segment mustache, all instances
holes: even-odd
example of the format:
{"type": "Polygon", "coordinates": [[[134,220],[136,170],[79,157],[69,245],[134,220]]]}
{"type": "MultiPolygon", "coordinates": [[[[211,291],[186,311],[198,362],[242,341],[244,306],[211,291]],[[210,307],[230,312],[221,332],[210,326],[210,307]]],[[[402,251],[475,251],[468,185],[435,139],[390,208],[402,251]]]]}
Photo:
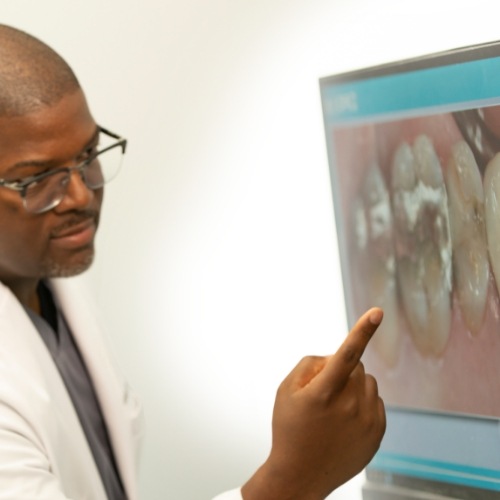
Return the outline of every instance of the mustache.
{"type": "Polygon", "coordinates": [[[87,209],[85,210],[76,211],[69,216],[63,223],[54,228],[51,232],[51,237],[57,237],[65,233],[75,227],[83,223],[88,223],[91,219],[95,224],[97,226],[99,222],[99,210],[87,209]]]}

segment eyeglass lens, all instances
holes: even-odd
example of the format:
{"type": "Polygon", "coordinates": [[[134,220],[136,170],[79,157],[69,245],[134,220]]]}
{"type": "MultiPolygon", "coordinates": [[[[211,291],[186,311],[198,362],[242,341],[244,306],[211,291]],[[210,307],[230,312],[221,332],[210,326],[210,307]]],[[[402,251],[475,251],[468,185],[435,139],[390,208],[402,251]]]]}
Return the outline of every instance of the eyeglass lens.
{"type": "MultiPolygon", "coordinates": [[[[66,193],[68,185],[70,181],[71,169],[56,172],[43,178],[37,182],[31,183],[26,189],[23,197],[26,210],[32,213],[41,213],[49,210],[54,207],[62,200],[66,193]]],[[[122,146],[118,145],[101,153],[89,163],[84,165],[79,168],[82,179],[87,187],[92,190],[101,188],[106,183],[113,179],[119,172],[123,158],[122,146]]]]}

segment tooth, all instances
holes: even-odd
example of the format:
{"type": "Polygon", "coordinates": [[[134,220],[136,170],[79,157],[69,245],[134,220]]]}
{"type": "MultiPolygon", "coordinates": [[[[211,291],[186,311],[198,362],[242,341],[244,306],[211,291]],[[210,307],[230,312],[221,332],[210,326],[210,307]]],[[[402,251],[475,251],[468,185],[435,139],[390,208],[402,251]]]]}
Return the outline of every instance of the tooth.
{"type": "Polygon", "coordinates": [[[395,270],[395,260],[392,235],[392,214],[389,194],[382,173],[377,165],[373,164],[367,171],[361,190],[360,195],[354,203],[354,215],[357,245],[359,253],[359,263],[363,269],[362,273],[364,280],[363,284],[366,306],[378,306],[384,309],[384,321],[373,340],[375,348],[387,365],[393,366],[397,363],[400,343],[400,331],[397,318],[398,314],[397,293],[395,270]]]}
{"type": "Polygon", "coordinates": [[[482,326],[486,304],[489,276],[488,254],[486,238],[483,185],[477,164],[470,148],[464,140],[453,146],[446,174],[446,185],[448,196],[450,230],[453,248],[453,273],[454,285],[464,322],[471,333],[477,334],[482,326]]]}
{"type": "Polygon", "coordinates": [[[493,158],[499,149],[499,139],[490,125],[492,117],[489,110],[492,108],[481,108],[454,112],[453,115],[455,121],[465,140],[468,144],[477,162],[481,174],[484,174],[487,163],[493,158]]]}
{"type": "Polygon", "coordinates": [[[410,327],[410,332],[417,348],[425,355],[440,355],[445,348],[449,335],[451,316],[450,292],[451,288],[451,252],[446,193],[440,163],[430,139],[422,135],[415,140],[412,148],[406,143],[401,144],[395,152],[392,168],[392,182],[394,223],[398,281],[403,308],[410,327]]]}
{"type": "Polygon", "coordinates": [[[486,230],[488,245],[490,261],[498,290],[500,290],[500,232],[499,228],[500,214],[500,153],[497,153],[489,163],[486,168],[483,182],[485,197],[485,212],[486,230]]]}

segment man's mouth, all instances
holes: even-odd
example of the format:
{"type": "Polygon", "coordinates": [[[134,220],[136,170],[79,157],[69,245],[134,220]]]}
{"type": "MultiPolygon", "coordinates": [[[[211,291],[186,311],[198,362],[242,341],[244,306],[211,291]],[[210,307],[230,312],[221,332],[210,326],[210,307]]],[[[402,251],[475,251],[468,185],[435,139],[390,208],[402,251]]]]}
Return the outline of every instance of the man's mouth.
{"type": "Polygon", "coordinates": [[[91,216],[83,219],[84,220],[70,222],[61,226],[52,232],[51,237],[51,241],[59,247],[63,247],[69,249],[75,249],[81,247],[87,246],[92,243],[97,229],[96,218],[91,216]]]}

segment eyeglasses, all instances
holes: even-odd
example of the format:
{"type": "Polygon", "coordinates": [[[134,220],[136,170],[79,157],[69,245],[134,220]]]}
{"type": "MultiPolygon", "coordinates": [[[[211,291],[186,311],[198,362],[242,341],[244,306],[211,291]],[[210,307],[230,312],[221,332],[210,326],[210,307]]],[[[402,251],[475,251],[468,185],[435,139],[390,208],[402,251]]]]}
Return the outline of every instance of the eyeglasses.
{"type": "Polygon", "coordinates": [[[88,155],[82,162],[75,166],[55,168],[42,173],[13,181],[0,179],[0,186],[19,192],[26,210],[31,213],[38,214],[48,211],[57,206],[63,199],[67,191],[73,170],[80,174],[82,180],[89,189],[96,190],[102,187],[106,183],[112,180],[119,172],[126,149],[127,140],[99,126],[98,146],[92,148],[88,155]]]}

